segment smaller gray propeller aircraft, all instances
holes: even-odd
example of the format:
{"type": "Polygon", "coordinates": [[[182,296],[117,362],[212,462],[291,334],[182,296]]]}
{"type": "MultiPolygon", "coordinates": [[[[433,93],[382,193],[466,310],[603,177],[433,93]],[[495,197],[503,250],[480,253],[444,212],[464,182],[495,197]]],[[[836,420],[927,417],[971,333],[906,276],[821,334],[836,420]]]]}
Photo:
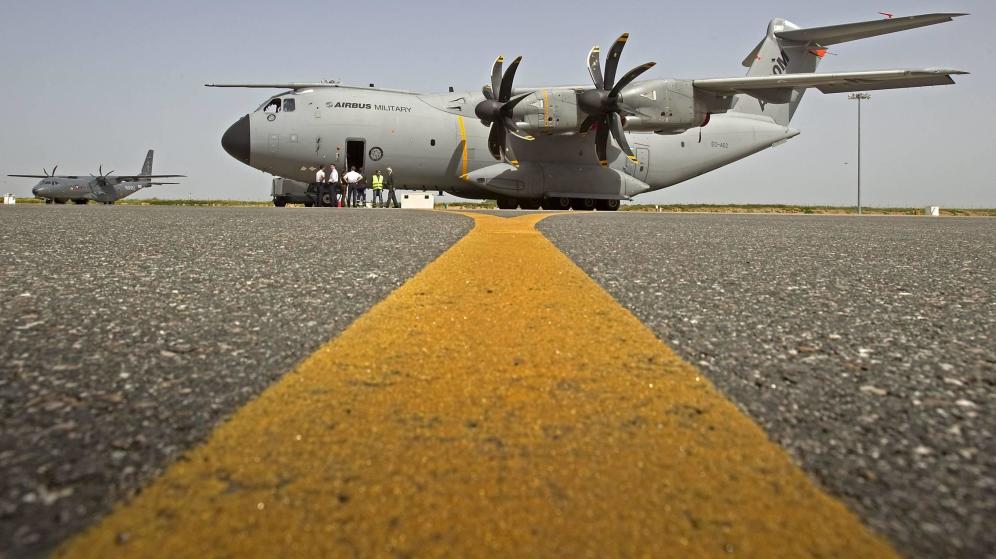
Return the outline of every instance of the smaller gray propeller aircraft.
{"type": "Polygon", "coordinates": [[[34,197],[44,199],[46,203],[63,204],[70,200],[77,204],[85,204],[91,200],[106,204],[111,204],[142,189],[156,185],[180,184],[175,182],[161,182],[152,179],[173,178],[181,178],[186,176],[170,174],[152,175],[152,169],[154,150],[149,149],[139,175],[114,175],[112,171],[104,174],[100,165],[97,175],[80,176],[74,175],[56,175],[57,165],[49,172],[43,168],[43,175],[13,174],[9,177],[34,178],[43,179],[31,189],[34,197]]]}

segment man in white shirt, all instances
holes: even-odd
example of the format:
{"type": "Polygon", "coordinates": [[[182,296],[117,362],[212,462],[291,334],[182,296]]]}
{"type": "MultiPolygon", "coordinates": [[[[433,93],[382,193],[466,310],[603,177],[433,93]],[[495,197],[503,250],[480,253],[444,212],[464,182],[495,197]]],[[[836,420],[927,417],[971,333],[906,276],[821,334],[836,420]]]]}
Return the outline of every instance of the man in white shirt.
{"type": "Polygon", "coordinates": [[[316,195],[316,206],[319,207],[323,206],[322,198],[325,192],[326,174],[323,166],[319,165],[315,178],[316,189],[315,187],[316,195]]]}
{"type": "Polygon", "coordinates": [[[348,200],[347,205],[350,206],[355,207],[358,202],[358,198],[360,182],[363,180],[363,176],[357,172],[355,166],[354,166],[343,176],[347,183],[348,195],[348,200]]]}
{"type": "Polygon", "coordinates": [[[331,195],[331,205],[335,207],[340,193],[340,183],[338,171],[334,164],[330,164],[327,179],[328,190],[331,195]]]}

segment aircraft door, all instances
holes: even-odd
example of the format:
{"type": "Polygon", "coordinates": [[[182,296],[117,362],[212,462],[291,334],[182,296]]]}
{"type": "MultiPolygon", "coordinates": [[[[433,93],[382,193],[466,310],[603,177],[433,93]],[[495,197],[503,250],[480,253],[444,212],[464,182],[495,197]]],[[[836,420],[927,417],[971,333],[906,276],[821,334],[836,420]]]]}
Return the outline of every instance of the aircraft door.
{"type": "Polygon", "coordinates": [[[627,160],[625,167],[625,172],[637,179],[646,182],[648,176],[650,159],[649,154],[649,149],[644,147],[633,146],[634,154],[637,158],[639,162],[634,162],[627,160]]]}
{"type": "Polygon", "coordinates": [[[350,138],[346,140],[346,170],[354,166],[360,174],[365,174],[364,168],[365,166],[365,140],[361,138],[350,138]]]}

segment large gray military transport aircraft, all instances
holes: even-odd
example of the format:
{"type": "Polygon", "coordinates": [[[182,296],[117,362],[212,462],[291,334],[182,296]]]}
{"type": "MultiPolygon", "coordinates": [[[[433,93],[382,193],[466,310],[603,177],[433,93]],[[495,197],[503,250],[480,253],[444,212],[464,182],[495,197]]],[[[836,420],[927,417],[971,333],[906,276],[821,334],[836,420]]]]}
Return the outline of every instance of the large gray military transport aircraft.
{"type": "Polygon", "coordinates": [[[954,84],[951,76],[967,72],[939,68],[824,73],[813,73],[830,45],[946,22],[965,14],[939,13],[803,29],[783,19],[772,19],[764,37],[742,62],[749,69],[745,78],[635,80],[655,63],[641,64],[616,79],[619,59],[629,35],[624,34],[609,48],[603,70],[599,47],[592,48],[586,61],[592,85],[515,88],[512,82],[521,58],[514,59],[503,73],[504,58],[499,56],[492,67],[491,82],[480,91],[422,94],[393,90],[345,86],[337,83],[206,84],[210,87],[245,87],[286,89],[234,123],[222,136],[223,149],[241,162],[274,175],[310,182],[318,165],[393,167],[397,179],[408,188],[442,190],[464,198],[496,199],[500,208],[617,209],[621,200],[671,186],[782,143],[800,133],[788,125],[808,87],[832,93],[954,84]]]}
{"type": "Polygon", "coordinates": [[[57,165],[49,172],[43,168],[43,175],[7,175],[11,177],[36,178],[42,179],[32,190],[34,197],[43,199],[48,203],[63,204],[70,200],[77,204],[85,204],[91,200],[106,204],[111,204],[142,189],[156,185],[179,184],[174,182],[160,182],[152,179],[171,178],[181,178],[185,175],[152,175],[154,150],[149,149],[139,175],[113,175],[113,171],[104,174],[100,165],[97,175],[80,176],[74,175],[56,175],[57,165]]]}

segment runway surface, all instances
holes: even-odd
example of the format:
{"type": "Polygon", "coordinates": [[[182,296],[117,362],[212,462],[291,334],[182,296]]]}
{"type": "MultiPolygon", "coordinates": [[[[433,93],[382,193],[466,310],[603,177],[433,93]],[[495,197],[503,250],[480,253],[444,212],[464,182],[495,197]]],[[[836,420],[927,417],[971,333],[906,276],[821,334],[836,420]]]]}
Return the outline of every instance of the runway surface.
{"type": "Polygon", "coordinates": [[[300,550],[427,555],[446,548],[481,555],[511,550],[544,549],[614,555],[651,550],[771,556],[766,541],[803,553],[886,556],[892,552],[834,498],[839,497],[869,525],[910,556],[985,556],[994,540],[982,527],[994,513],[993,422],[994,226],[990,220],[597,214],[551,216],[537,226],[648,327],[652,334],[530,228],[538,216],[481,217],[473,235],[454,245],[472,226],[468,217],[438,212],[271,209],[70,207],[5,208],[1,214],[0,389],[3,424],[0,434],[0,554],[31,555],[50,550],[121,502],[121,508],[66,545],[69,555],[158,554],[169,544],[179,553],[215,542],[300,550]],[[710,379],[812,475],[815,485],[708,383],[710,379]],[[594,528],[615,548],[598,548],[574,531],[594,528]],[[313,278],[332,278],[336,291],[321,288],[313,278]],[[653,334],[693,365],[682,364],[653,334]]]}
{"type": "Polygon", "coordinates": [[[933,219],[776,216],[599,214],[561,217],[540,222],[539,228],[628,309],[689,362],[695,364],[825,486],[912,557],[986,557],[996,550],[996,414],[996,221],[988,219],[933,219]]]}
{"type": "MultiPolygon", "coordinates": [[[[195,442],[203,439],[217,422],[250,399],[465,234],[472,221],[456,214],[399,211],[373,214],[351,211],[207,208],[108,207],[90,205],[1,208],[0,221],[0,555],[37,555],[109,510],[111,504],[134,493],[195,442]]],[[[387,343],[391,332],[364,342],[373,345],[387,343]]]]}

